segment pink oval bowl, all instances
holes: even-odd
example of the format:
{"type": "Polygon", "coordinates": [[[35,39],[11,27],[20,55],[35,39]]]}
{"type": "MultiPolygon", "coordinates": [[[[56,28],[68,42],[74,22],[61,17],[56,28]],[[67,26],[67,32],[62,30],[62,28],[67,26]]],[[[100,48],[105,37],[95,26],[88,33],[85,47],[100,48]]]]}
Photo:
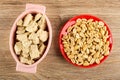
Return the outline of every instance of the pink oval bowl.
{"type": "Polygon", "coordinates": [[[47,16],[45,15],[46,7],[41,5],[42,6],[38,5],[30,4],[26,4],[26,8],[24,12],[19,15],[15,21],[11,29],[9,41],[9,45],[11,53],[17,64],[16,65],[16,71],[19,71],[31,73],[35,73],[36,72],[37,64],[39,63],[44,59],[48,52],[51,45],[52,39],[52,31],[51,24],[47,16]],[[31,65],[26,65],[21,63],[18,58],[14,50],[14,41],[16,29],[16,26],[17,28],[16,24],[20,18],[21,19],[24,18],[25,15],[30,13],[41,13],[45,16],[47,23],[47,25],[49,33],[49,37],[47,47],[43,54],[41,58],[33,64],[31,65]]]}
{"type": "MultiPolygon", "coordinates": [[[[85,68],[89,68],[94,67],[98,65],[100,65],[95,63],[88,66],[78,65],[74,63],[71,62],[71,61],[67,56],[64,50],[64,48],[62,42],[62,37],[65,33],[66,34],[68,33],[66,31],[69,26],[74,25],[76,20],[79,18],[81,19],[84,18],[88,20],[89,19],[93,19],[95,21],[102,21],[104,23],[109,35],[109,38],[107,39],[110,43],[109,46],[110,50],[109,50],[111,53],[113,41],[111,32],[107,24],[102,20],[94,16],[86,14],[82,14],[84,15],[79,15],[72,18],[64,25],[60,32],[59,37],[59,44],[60,50],[63,56],[67,61],[75,66],[85,68]]],[[[105,56],[100,62],[100,64],[107,59],[108,56],[105,56]]]]}

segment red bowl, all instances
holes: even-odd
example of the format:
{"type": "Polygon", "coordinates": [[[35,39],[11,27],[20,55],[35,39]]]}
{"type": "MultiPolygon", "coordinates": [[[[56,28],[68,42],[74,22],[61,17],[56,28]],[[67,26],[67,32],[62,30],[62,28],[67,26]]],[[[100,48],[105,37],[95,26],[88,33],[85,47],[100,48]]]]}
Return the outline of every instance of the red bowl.
{"type": "MultiPolygon", "coordinates": [[[[93,19],[93,21],[102,21],[105,25],[106,28],[108,32],[109,38],[107,40],[110,42],[109,47],[110,48],[109,52],[111,52],[112,48],[113,41],[111,32],[107,24],[102,20],[94,16],[86,14],[82,15],[79,15],[72,18],[64,25],[60,32],[59,37],[59,44],[60,50],[63,56],[67,61],[75,66],[86,68],[90,68],[98,65],[100,65],[95,63],[88,66],[77,65],[77,64],[71,62],[71,61],[67,56],[64,50],[64,48],[62,42],[62,38],[64,34],[67,34],[67,32],[66,32],[68,27],[76,23],[75,22],[79,17],[80,19],[84,18],[88,20],[89,19],[93,19]]],[[[108,56],[105,56],[100,62],[100,64],[107,59],[108,56]]]]}

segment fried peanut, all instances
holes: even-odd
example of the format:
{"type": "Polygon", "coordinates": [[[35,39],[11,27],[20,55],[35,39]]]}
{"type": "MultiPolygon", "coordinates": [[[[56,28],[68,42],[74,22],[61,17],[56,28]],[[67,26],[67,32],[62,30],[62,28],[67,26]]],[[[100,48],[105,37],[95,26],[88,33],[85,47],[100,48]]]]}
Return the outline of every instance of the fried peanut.
{"type": "Polygon", "coordinates": [[[104,57],[105,56],[109,55],[109,44],[111,44],[107,40],[109,36],[108,37],[108,32],[106,28],[106,27],[102,21],[95,21],[92,19],[77,19],[75,24],[71,26],[69,26],[67,30],[66,29],[67,33],[68,34],[63,35],[62,40],[63,45],[65,53],[66,53],[68,57],[71,61],[72,62],[79,65],[88,66],[95,63],[98,64],[100,63],[100,59],[101,61],[104,57]]]}
{"type": "Polygon", "coordinates": [[[88,61],[85,61],[83,64],[83,66],[89,66],[90,65],[88,61]]]}

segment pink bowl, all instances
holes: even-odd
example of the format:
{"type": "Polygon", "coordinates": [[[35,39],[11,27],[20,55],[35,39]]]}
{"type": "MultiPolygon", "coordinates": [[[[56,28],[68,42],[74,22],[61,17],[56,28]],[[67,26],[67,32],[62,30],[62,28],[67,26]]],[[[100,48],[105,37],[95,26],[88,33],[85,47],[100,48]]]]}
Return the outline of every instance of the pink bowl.
{"type": "MultiPolygon", "coordinates": [[[[62,42],[62,37],[64,34],[68,34],[67,33],[66,31],[68,27],[76,23],[74,22],[79,18],[83,19],[81,18],[89,19],[93,19],[95,21],[102,21],[105,25],[105,26],[108,31],[109,38],[107,40],[111,43],[109,45],[110,51],[111,53],[113,41],[111,32],[107,24],[102,20],[94,16],[86,14],[83,15],[79,15],[72,18],[64,25],[60,32],[59,37],[59,44],[60,50],[63,56],[67,61],[75,66],[85,68],[89,68],[99,65],[99,64],[94,63],[94,64],[87,66],[78,65],[74,63],[72,63],[72,62],[67,56],[64,50],[64,48],[62,42]]],[[[105,59],[109,56],[105,56],[100,62],[101,64],[104,60],[105,62],[105,59]]]]}
{"type": "Polygon", "coordinates": [[[36,72],[37,64],[41,62],[45,57],[46,56],[51,45],[52,37],[52,31],[51,24],[47,16],[45,15],[46,7],[41,5],[40,7],[40,5],[26,4],[26,8],[24,12],[18,16],[13,25],[11,29],[9,41],[9,45],[11,53],[17,64],[16,67],[16,71],[20,71],[24,72],[35,73],[36,72]],[[41,13],[45,16],[47,23],[49,34],[48,44],[46,49],[42,57],[37,61],[33,64],[31,65],[26,65],[21,63],[18,58],[14,50],[14,41],[16,29],[16,26],[17,28],[16,23],[17,23],[19,19],[21,19],[27,14],[29,13],[41,13]]]}

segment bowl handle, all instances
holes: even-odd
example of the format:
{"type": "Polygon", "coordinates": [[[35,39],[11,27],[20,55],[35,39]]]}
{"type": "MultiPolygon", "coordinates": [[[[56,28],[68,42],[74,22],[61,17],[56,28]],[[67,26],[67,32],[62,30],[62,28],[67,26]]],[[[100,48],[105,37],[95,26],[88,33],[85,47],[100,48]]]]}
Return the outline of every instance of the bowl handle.
{"type": "Polygon", "coordinates": [[[32,9],[36,9],[42,13],[45,14],[46,8],[46,7],[42,5],[32,4],[26,4],[26,6],[25,10],[32,9]]]}
{"type": "Polygon", "coordinates": [[[24,64],[17,63],[16,67],[16,71],[26,72],[31,73],[36,73],[36,71],[37,65],[28,67],[23,65],[24,64]]]}

